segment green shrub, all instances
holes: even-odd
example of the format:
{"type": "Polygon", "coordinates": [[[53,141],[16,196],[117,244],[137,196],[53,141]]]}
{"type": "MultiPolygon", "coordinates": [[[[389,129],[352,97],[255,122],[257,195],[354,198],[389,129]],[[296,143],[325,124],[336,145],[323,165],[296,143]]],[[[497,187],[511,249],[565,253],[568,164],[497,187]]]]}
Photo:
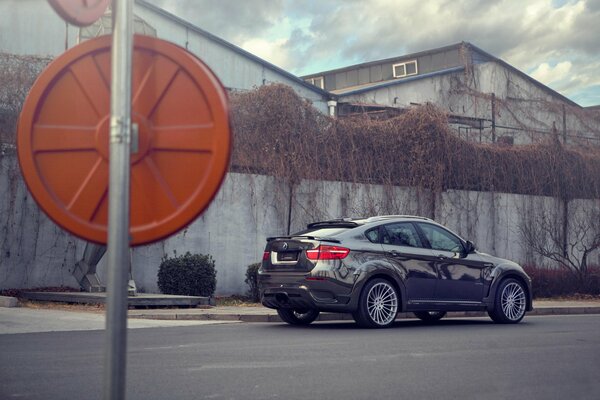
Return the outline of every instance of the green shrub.
{"type": "Polygon", "coordinates": [[[213,296],[216,286],[216,273],[214,261],[210,255],[192,254],[188,253],[170,258],[165,257],[160,266],[158,274],[158,286],[162,293],[166,294],[198,296],[213,296]]]}
{"type": "Polygon", "coordinates": [[[245,283],[249,285],[248,295],[253,302],[260,302],[260,296],[258,286],[258,270],[262,263],[254,263],[247,267],[245,283]]]}

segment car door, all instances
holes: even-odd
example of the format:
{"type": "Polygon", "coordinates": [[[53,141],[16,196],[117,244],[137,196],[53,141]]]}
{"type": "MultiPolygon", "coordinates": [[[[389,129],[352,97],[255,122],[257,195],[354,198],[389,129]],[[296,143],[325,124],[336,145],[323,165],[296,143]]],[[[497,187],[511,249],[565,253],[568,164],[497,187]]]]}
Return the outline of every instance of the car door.
{"type": "Polygon", "coordinates": [[[458,237],[449,231],[437,225],[418,221],[417,225],[422,235],[433,252],[438,279],[435,292],[435,299],[447,302],[481,302],[483,297],[485,263],[479,260],[475,254],[466,254],[464,242],[458,237]]]}
{"type": "Polygon", "coordinates": [[[430,300],[434,299],[437,274],[435,263],[436,259],[432,255],[431,250],[424,245],[414,225],[410,222],[398,222],[387,224],[382,227],[382,245],[388,259],[395,265],[404,281],[406,289],[407,299],[409,303],[417,303],[421,300],[430,300]]]}

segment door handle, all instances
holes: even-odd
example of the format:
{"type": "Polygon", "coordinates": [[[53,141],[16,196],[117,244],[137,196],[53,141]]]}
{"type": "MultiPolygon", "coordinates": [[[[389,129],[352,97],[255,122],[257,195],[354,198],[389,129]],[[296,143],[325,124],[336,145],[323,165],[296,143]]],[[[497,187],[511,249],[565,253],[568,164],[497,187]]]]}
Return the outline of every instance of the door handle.
{"type": "Polygon", "coordinates": [[[395,250],[390,250],[386,252],[388,253],[387,254],[391,256],[395,259],[401,261],[406,261],[410,259],[410,256],[407,256],[402,253],[402,252],[395,250]]]}

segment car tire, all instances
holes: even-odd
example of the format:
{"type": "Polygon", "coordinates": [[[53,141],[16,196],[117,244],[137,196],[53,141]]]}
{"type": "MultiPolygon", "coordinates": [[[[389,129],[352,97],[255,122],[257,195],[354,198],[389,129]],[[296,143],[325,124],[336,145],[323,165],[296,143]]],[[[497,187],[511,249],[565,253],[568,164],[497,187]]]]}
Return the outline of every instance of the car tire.
{"type": "Polygon", "coordinates": [[[362,290],[358,306],[358,310],[352,314],[356,322],[363,327],[372,328],[385,328],[391,326],[395,320],[399,307],[399,298],[398,293],[394,286],[387,280],[378,278],[367,282],[362,290]]]}
{"type": "Polygon", "coordinates": [[[444,311],[423,311],[421,312],[414,312],[414,315],[421,320],[425,322],[431,323],[436,322],[443,318],[446,314],[446,312],[444,311]]]}
{"type": "Polygon", "coordinates": [[[493,321],[497,323],[508,324],[512,324],[519,323],[525,315],[527,306],[527,299],[526,290],[523,284],[519,281],[513,278],[509,278],[502,281],[497,288],[495,295],[493,309],[488,311],[488,314],[493,321]]]}
{"type": "Polygon", "coordinates": [[[317,319],[319,315],[319,311],[313,309],[305,310],[285,309],[279,308],[277,312],[282,321],[292,325],[308,325],[317,319]]]}

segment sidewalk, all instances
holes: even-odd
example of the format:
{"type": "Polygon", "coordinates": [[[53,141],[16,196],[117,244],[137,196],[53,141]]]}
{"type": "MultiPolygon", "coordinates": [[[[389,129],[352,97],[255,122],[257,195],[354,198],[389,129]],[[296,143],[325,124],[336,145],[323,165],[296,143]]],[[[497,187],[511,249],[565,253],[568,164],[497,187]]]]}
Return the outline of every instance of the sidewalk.
{"type": "MultiPolygon", "coordinates": [[[[230,321],[253,322],[277,322],[281,321],[275,310],[258,305],[246,305],[242,306],[219,306],[215,307],[205,306],[201,308],[165,308],[143,309],[128,309],[128,315],[130,319],[137,319],[171,321],[230,321]]],[[[600,314],[600,300],[575,301],[571,300],[534,300],[534,311],[527,313],[528,316],[551,315],[567,315],[600,314]]],[[[317,321],[331,321],[352,320],[352,316],[348,314],[336,313],[321,313],[317,321]]],[[[475,317],[487,317],[487,312],[449,312],[446,318],[475,317]]],[[[18,305],[15,298],[1,297],[0,307],[14,307],[18,305]]],[[[414,318],[413,313],[399,313],[397,319],[414,318]]]]}
{"type": "MultiPolygon", "coordinates": [[[[276,311],[262,306],[220,306],[209,308],[177,309],[163,309],[129,310],[129,319],[182,320],[203,320],[226,321],[259,322],[281,322],[276,311]]],[[[527,313],[527,316],[544,315],[600,314],[600,301],[553,301],[545,300],[543,301],[534,301],[534,311],[527,313]]],[[[317,320],[322,321],[352,320],[352,316],[348,314],[330,313],[322,313],[317,320]]],[[[449,312],[447,318],[458,317],[472,317],[487,316],[487,312],[449,312]]],[[[413,313],[399,313],[397,319],[414,318],[413,313]]]]}
{"type": "MultiPolygon", "coordinates": [[[[16,307],[0,307],[0,335],[11,334],[74,331],[104,330],[106,326],[106,317],[104,312],[96,311],[86,311],[79,309],[69,310],[63,309],[16,307]]],[[[171,327],[194,326],[213,324],[225,324],[240,323],[237,321],[168,320],[142,319],[130,319],[127,325],[128,329],[171,327]]]]}

